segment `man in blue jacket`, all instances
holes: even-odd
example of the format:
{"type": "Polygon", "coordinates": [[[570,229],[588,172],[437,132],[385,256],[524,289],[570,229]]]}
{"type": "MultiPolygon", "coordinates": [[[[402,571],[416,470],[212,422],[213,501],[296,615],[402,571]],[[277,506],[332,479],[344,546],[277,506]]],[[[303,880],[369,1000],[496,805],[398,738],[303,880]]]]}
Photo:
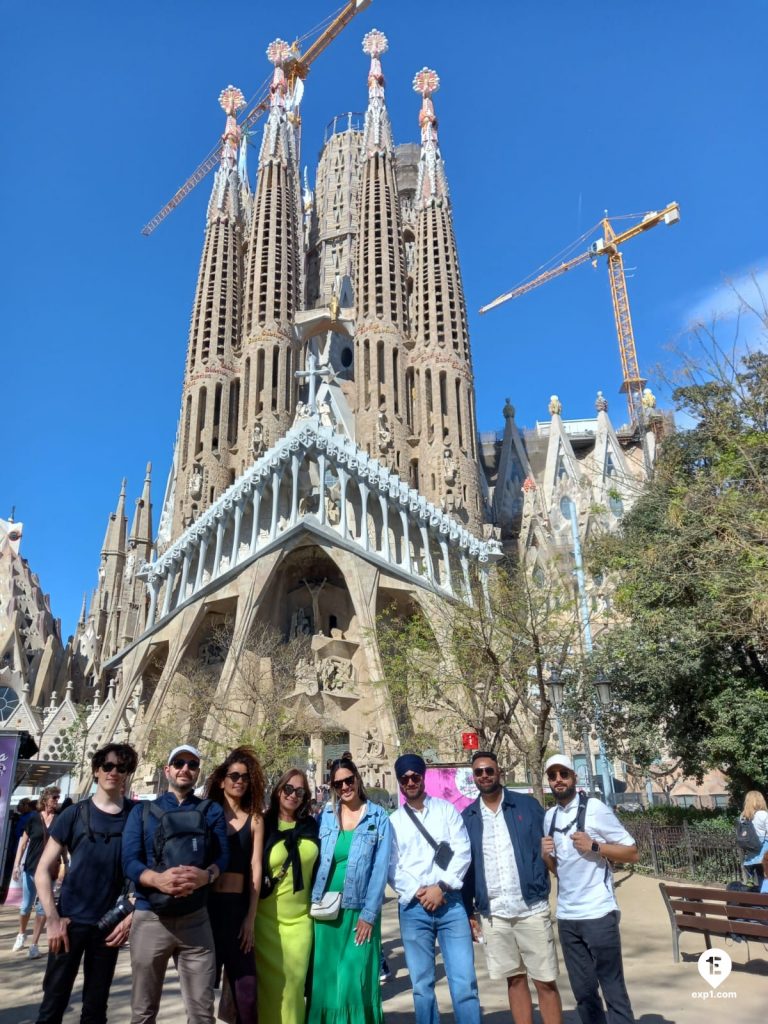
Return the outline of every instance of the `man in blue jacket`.
{"type": "Polygon", "coordinates": [[[475,940],[484,943],[489,976],[493,979],[506,978],[510,1008],[514,1024],[532,1024],[533,1008],[528,981],[529,974],[537,988],[542,1024],[562,1024],[562,1006],[557,986],[558,964],[548,899],[550,887],[547,868],[540,854],[544,810],[535,799],[503,787],[496,754],[478,750],[472,757],[473,778],[479,792],[478,798],[463,811],[463,817],[470,839],[472,862],[464,881],[463,896],[475,940]]]}
{"type": "Polygon", "coordinates": [[[169,867],[157,863],[155,857],[155,836],[164,816],[192,810],[203,802],[194,793],[200,770],[200,752],[188,743],[171,750],[165,770],[169,790],[155,801],[159,817],[141,804],[134,808],[125,825],[122,848],[124,873],[136,884],[136,906],[130,938],[132,977],[131,1024],[155,1024],[168,962],[173,957],[177,967],[188,1024],[214,1024],[213,997],[215,978],[214,944],[207,909],[207,889],[227,866],[229,853],[225,818],[221,805],[209,800],[201,810],[209,836],[203,842],[205,866],[192,866],[185,860],[183,864],[169,867]],[[168,897],[163,907],[157,905],[159,893],[168,897]]]}

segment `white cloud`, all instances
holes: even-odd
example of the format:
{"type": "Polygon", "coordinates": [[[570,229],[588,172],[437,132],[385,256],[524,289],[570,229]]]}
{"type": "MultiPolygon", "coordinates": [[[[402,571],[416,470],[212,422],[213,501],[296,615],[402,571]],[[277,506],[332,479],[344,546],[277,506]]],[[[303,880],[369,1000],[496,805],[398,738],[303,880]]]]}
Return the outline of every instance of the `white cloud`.
{"type": "Polygon", "coordinates": [[[716,322],[723,323],[734,322],[740,317],[738,342],[740,348],[764,347],[768,321],[768,259],[762,259],[757,265],[726,277],[722,281],[703,290],[687,307],[682,318],[683,330],[700,323],[709,326],[716,322]]]}

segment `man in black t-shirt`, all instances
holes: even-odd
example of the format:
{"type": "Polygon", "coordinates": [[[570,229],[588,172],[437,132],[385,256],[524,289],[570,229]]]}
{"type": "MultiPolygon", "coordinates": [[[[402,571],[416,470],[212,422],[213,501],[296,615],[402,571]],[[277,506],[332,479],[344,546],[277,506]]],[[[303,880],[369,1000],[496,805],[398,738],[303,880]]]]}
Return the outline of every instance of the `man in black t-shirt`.
{"type": "Polygon", "coordinates": [[[123,796],[127,778],[136,769],[137,753],[128,744],[110,744],[95,752],[91,762],[97,789],[92,797],[68,808],[59,815],[52,827],[35,876],[38,892],[46,914],[49,954],[43,986],[44,996],[37,1018],[37,1024],[61,1024],[81,962],[84,958],[84,977],[81,1024],[106,1024],[108,998],[120,946],[127,940],[132,917],[126,917],[104,935],[97,923],[115,904],[123,889],[122,852],[122,835],[124,824],[133,804],[123,796]],[[54,900],[49,867],[65,848],[69,852],[70,862],[57,905],[54,900]]]}

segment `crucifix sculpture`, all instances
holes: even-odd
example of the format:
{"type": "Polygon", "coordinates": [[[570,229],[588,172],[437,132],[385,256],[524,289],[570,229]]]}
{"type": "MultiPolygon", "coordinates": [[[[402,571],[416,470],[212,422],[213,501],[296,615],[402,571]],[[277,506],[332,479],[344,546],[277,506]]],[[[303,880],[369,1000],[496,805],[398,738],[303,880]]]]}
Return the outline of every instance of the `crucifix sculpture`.
{"type": "Polygon", "coordinates": [[[313,346],[310,344],[307,357],[307,370],[299,370],[295,371],[295,377],[301,380],[307,378],[309,385],[308,406],[310,414],[315,414],[317,410],[316,398],[318,381],[332,377],[332,371],[330,367],[326,366],[317,367],[317,358],[313,346]]]}

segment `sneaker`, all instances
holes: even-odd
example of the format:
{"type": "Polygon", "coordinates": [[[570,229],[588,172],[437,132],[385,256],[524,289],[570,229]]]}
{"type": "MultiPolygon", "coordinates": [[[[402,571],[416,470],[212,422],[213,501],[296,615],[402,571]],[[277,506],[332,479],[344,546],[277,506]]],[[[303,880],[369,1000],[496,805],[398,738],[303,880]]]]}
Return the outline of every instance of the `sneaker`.
{"type": "Polygon", "coordinates": [[[386,960],[382,959],[380,973],[380,983],[383,984],[391,980],[392,976],[391,972],[389,968],[386,960]]]}
{"type": "Polygon", "coordinates": [[[22,933],[19,933],[16,938],[16,939],[12,948],[12,952],[17,952],[21,951],[24,947],[26,943],[26,935],[22,933]]]}
{"type": "Polygon", "coordinates": [[[39,952],[38,945],[33,943],[30,946],[28,950],[28,959],[36,959],[41,958],[41,953],[39,952]]]}

